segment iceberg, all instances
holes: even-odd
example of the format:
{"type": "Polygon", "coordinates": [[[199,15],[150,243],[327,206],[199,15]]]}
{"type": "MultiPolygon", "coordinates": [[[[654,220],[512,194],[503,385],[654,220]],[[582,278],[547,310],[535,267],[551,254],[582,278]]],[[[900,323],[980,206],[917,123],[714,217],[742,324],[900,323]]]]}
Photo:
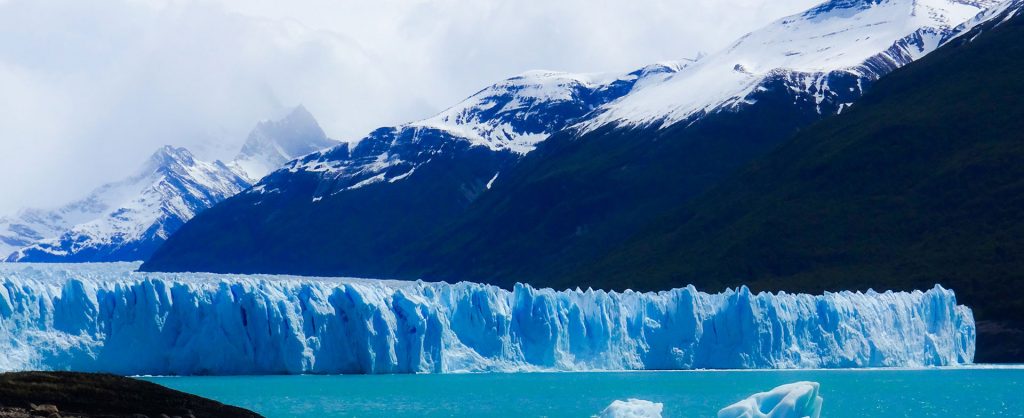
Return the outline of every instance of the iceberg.
{"type": "Polygon", "coordinates": [[[439,283],[291,276],[137,272],[138,263],[102,264],[0,264],[0,371],[32,369],[94,371],[139,375],[347,373],[433,373],[489,371],[888,367],[944,366],[972,363],[975,347],[975,326],[970,308],[957,305],[954,292],[937,286],[925,292],[842,292],[819,295],[755,293],[744,287],[711,295],[689,287],[653,293],[536,289],[522,283],[509,290],[477,283],[439,283]]]}
{"type": "Polygon", "coordinates": [[[638,399],[628,399],[627,401],[615,400],[599,414],[595,418],[661,418],[664,404],[638,399]]]}
{"type": "MultiPolygon", "coordinates": [[[[782,385],[767,392],[758,393],[720,410],[717,415],[718,418],[820,418],[823,399],[819,394],[819,383],[803,381],[782,385]]],[[[663,403],[656,403],[651,401],[631,398],[625,401],[619,400],[614,401],[594,418],[661,418],[664,407],[663,403]]]]}
{"type": "Polygon", "coordinates": [[[757,393],[748,398],[727,407],[719,411],[717,418],[820,418],[823,399],[819,394],[819,384],[815,382],[797,382],[779,386],[768,392],[757,393]]]}

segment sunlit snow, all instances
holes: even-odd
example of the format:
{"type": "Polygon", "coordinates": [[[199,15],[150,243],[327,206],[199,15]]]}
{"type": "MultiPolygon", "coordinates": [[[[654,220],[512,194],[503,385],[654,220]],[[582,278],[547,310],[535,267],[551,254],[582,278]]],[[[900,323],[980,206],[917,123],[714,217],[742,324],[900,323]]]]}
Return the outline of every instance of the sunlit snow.
{"type": "Polygon", "coordinates": [[[821,414],[823,399],[819,394],[820,385],[816,382],[797,382],[779,386],[767,392],[758,393],[725,408],[718,412],[718,418],[819,418],[821,414]]]}
{"type": "Polygon", "coordinates": [[[137,264],[0,264],[0,353],[0,370],[65,369],[136,374],[338,373],[433,373],[475,371],[839,367],[956,365],[973,361],[976,328],[970,308],[958,306],[953,292],[937,286],[926,292],[893,293],[753,294],[745,288],[718,294],[705,294],[691,287],[655,293],[536,289],[520,284],[511,291],[479,283],[435,283],[285,276],[133,272],[137,264]]]}

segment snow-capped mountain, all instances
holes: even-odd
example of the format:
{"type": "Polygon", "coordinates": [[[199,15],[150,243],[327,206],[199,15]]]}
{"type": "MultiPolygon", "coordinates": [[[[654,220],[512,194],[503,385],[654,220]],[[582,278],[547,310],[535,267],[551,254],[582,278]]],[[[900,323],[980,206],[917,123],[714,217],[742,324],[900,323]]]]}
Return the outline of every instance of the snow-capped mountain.
{"type": "Polygon", "coordinates": [[[60,208],[52,210],[47,210],[31,208],[22,210],[12,216],[0,217],[0,255],[5,256],[20,248],[25,247],[45,238],[56,236],[78,221],[84,221],[98,216],[110,206],[95,198],[91,194],[88,198],[68,204],[60,208]]]}
{"type": "Polygon", "coordinates": [[[314,117],[304,106],[299,105],[282,119],[261,121],[249,134],[243,146],[230,165],[236,168],[252,182],[257,181],[267,174],[294,159],[310,153],[335,146],[339,143],[328,138],[314,117]]]}
{"type": "Polygon", "coordinates": [[[27,208],[20,211],[14,216],[0,218],[0,261],[17,250],[37,243],[41,241],[56,238],[76,225],[86,223],[105,216],[125,203],[138,196],[149,186],[145,178],[147,170],[154,171],[154,160],[159,152],[150,159],[146,169],[140,169],[135,175],[123,180],[102,185],[91,192],[85,197],[54,209],[27,208]]]}
{"type": "Polygon", "coordinates": [[[799,130],[854,103],[879,78],[931,52],[958,33],[958,26],[1000,2],[952,0],[831,0],[800,14],[784,18],[743,37],[722,51],[691,61],[655,65],[624,75],[580,75],[534,71],[488,87],[455,106],[429,119],[375,131],[354,146],[345,144],[292,161],[240,195],[226,201],[179,230],[142,268],[149,270],[337,274],[373,277],[479,278],[504,285],[529,277],[564,277],[564,269],[600,256],[607,245],[631,234],[662,211],[700,195],[718,181],[788,139],[799,130]]]}
{"type": "Polygon", "coordinates": [[[234,161],[226,164],[219,161],[210,162],[199,160],[186,149],[167,146],[160,149],[132,176],[97,188],[87,197],[54,210],[27,209],[10,218],[0,218],[0,256],[11,262],[100,261],[125,261],[145,259],[172,233],[198,213],[250,186],[252,182],[291,159],[336,144],[326,136],[313,116],[301,105],[282,118],[260,122],[251,132],[234,161]]]}
{"type": "Polygon", "coordinates": [[[656,74],[671,74],[685,67],[689,60],[653,65],[628,74],[579,74],[545,71],[532,71],[485,88],[464,101],[430,118],[409,124],[410,127],[436,129],[448,132],[455,137],[467,139],[474,145],[484,146],[496,151],[508,150],[525,155],[549,135],[591,111],[597,105],[606,103],[627,93],[638,80],[656,74]]]}
{"type": "MultiPolygon", "coordinates": [[[[347,143],[288,163],[287,172],[314,172],[332,185],[318,189],[320,193],[360,187],[383,181],[396,182],[412,174],[416,167],[453,142],[468,142],[469,147],[481,146],[494,151],[526,155],[550,135],[574,124],[584,133],[606,125],[633,127],[655,125],[666,127],[716,111],[736,109],[756,102],[758,93],[784,86],[792,95],[814,102],[820,114],[837,113],[857,99],[872,81],[934,50],[957,32],[959,26],[987,8],[1001,4],[1000,0],[831,0],[800,14],[784,18],[745,36],[721,52],[693,60],[655,64],[627,74],[576,74],[545,71],[532,71],[488,87],[434,117],[396,127],[378,129],[351,148],[347,143]]],[[[308,152],[298,152],[264,140],[311,118],[301,106],[286,121],[258,125],[236,162],[248,172],[260,173],[308,152]],[[261,156],[268,164],[252,162],[253,154],[261,156]]],[[[310,127],[308,136],[321,146],[328,142],[319,127],[310,127]]],[[[275,189],[272,184],[256,186],[254,193],[275,189]]]]}
{"type": "Polygon", "coordinates": [[[728,47],[676,73],[664,75],[660,82],[646,83],[621,99],[601,108],[597,116],[584,122],[582,128],[586,132],[608,124],[620,126],[668,126],[718,111],[737,109],[756,102],[758,93],[781,83],[794,95],[812,98],[821,113],[835,113],[856,100],[872,81],[931,52],[957,32],[959,26],[984,10],[1003,2],[995,0],[830,0],[803,13],[783,18],[743,37],[728,47]]]}
{"type": "Polygon", "coordinates": [[[966,22],[962,23],[951,37],[943,40],[944,44],[950,42],[955,38],[965,42],[969,42],[980,36],[981,32],[988,30],[1001,25],[1014,18],[1024,13],[1024,0],[991,0],[980,4],[986,6],[986,10],[966,22]],[[967,39],[963,39],[966,35],[967,39]]]}
{"type": "MultiPolygon", "coordinates": [[[[332,262],[347,264],[354,258],[373,260],[378,254],[394,252],[397,242],[419,240],[431,227],[451,220],[494,184],[502,170],[514,164],[548,136],[582,120],[589,112],[629,92],[636,83],[660,74],[678,71],[690,61],[649,66],[631,73],[618,75],[584,75],[536,71],[514,77],[486,88],[432,118],[395,127],[379,128],[353,146],[347,143],[297,159],[263,178],[253,187],[204,214],[205,221],[187,225],[211,225],[239,213],[244,217],[231,219],[232,227],[217,228],[234,239],[252,240],[244,244],[223,242],[231,252],[245,251],[237,258],[223,261],[253,271],[273,271],[273,266],[263,265],[261,260],[273,262],[286,251],[300,258],[313,253],[289,251],[340,236],[346,241],[323,246],[323,251],[345,253],[332,262]],[[233,228],[253,228],[255,223],[275,231],[258,236],[236,236],[233,228]],[[323,225],[292,244],[296,231],[305,231],[312,225],[323,225]],[[260,220],[277,212],[273,224],[260,220]],[[274,257],[263,257],[263,249],[275,251],[274,257]]],[[[171,252],[175,246],[164,246],[171,252]]]]}
{"type": "Polygon", "coordinates": [[[396,127],[379,128],[353,146],[344,144],[291,161],[280,170],[257,184],[249,193],[263,193],[276,190],[279,179],[299,172],[314,173],[320,184],[309,198],[318,201],[326,195],[363,187],[376,183],[400,181],[412,175],[420,165],[428,163],[438,154],[451,153],[459,149],[477,148],[501,154],[500,161],[489,174],[494,178],[502,165],[530,152],[547,137],[580,120],[598,107],[627,94],[638,81],[663,74],[671,74],[689,65],[691,60],[653,65],[627,74],[577,74],[543,71],[528,72],[485,88],[456,105],[430,118],[396,127]]]}
{"type": "MultiPolygon", "coordinates": [[[[603,264],[628,237],[673,226],[660,223],[676,208],[685,207],[737,172],[792,139],[795,134],[856,104],[878,79],[932,51],[963,30],[957,27],[991,4],[940,0],[880,0],[876,1],[832,1],[772,23],[674,73],[648,77],[625,96],[598,109],[589,118],[546,141],[541,152],[528,155],[513,169],[503,171],[491,193],[485,193],[464,213],[403,256],[394,256],[392,277],[429,277],[441,280],[484,278],[504,287],[524,278],[550,286],[583,286],[606,287],[638,282],[649,272],[639,267],[626,272],[578,275],[580,271],[603,264]]],[[[709,280],[700,276],[686,280],[709,280]]]]}
{"type": "MultiPolygon", "coordinates": [[[[155,152],[137,173],[125,180],[100,187],[82,202],[90,203],[92,208],[101,209],[95,218],[73,225],[56,237],[43,239],[13,253],[6,259],[11,262],[94,261],[136,260],[145,258],[174,231],[198,213],[247,187],[249,182],[220,161],[211,163],[198,160],[186,149],[167,146],[155,152]]],[[[84,206],[78,203],[70,207],[84,206]]]]}

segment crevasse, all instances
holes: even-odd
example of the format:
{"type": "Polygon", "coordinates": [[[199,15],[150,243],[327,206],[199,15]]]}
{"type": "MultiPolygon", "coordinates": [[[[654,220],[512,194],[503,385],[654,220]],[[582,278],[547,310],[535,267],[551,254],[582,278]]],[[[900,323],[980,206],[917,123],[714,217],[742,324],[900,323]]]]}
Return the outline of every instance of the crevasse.
{"type": "Polygon", "coordinates": [[[0,265],[0,370],[59,369],[136,374],[359,373],[433,373],[477,371],[920,366],[969,364],[974,356],[975,330],[971,309],[957,305],[954,293],[938,286],[925,292],[840,292],[821,295],[754,293],[745,288],[711,295],[689,287],[654,293],[537,289],[519,284],[511,291],[466,281],[457,284],[285,276],[134,272],[136,263],[65,265],[16,264],[0,265]]]}

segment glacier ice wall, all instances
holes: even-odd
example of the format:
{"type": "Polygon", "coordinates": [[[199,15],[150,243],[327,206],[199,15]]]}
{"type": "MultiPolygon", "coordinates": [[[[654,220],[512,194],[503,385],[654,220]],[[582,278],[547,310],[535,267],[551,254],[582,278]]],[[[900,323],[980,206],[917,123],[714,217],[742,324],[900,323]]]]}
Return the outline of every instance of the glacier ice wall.
{"type": "Polygon", "coordinates": [[[846,367],[953,365],[973,361],[975,332],[972,311],[956,304],[954,293],[937,286],[925,292],[893,293],[827,293],[823,295],[752,293],[745,288],[718,294],[700,293],[692,287],[654,293],[535,289],[522,284],[509,291],[486,285],[464,282],[458,284],[282,276],[135,272],[136,263],[66,265],[0,264],[0,370],[63,369],[134,374],[359,373],[553,370],[846,367]]]}

